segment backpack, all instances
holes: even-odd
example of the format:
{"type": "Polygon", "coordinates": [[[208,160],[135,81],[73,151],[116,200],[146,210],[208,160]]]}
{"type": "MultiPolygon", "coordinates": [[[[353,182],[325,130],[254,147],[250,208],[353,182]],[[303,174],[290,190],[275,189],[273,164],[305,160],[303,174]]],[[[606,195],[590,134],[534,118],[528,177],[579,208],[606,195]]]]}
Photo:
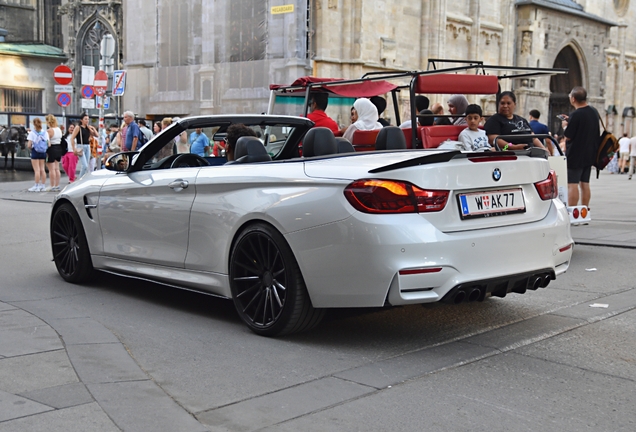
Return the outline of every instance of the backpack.
{"type": "Polygon", "coordinates": [[[139,131],[139,136],[137,148],[139,149],[140,148],[148,142],[148,140],[146,136],[140,128],[139,131]]]}
{"type": "Polygon", "coordinates": [[[596,157],[593,165],[596,169],[596,177],[598,180],[600,171],[606,167],[620,148],[617,138],[611,133],[606,130],[602,118],[599,116],[600,121],[603,126],[603,131],[600,136],[596,153],[596,157]]]}
{"type": "Polygon", "coordinates": [[[48,149],[48,140],[45,138],[44,133],[46,132],[36,132],[36,136],[33,142],[33,150],[39,153],[46,153],[48,149]]]}

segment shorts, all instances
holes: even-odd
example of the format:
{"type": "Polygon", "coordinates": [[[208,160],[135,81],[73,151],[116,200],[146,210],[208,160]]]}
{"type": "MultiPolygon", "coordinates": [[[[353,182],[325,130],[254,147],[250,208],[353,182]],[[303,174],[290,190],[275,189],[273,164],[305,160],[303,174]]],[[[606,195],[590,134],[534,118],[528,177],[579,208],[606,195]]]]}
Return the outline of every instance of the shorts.
{"type": "Polygon", "coordinates": [[[47,153],[45,152],[39,153],[41,152],[37,152],[33,149],[31,149],[31,159],[34,159],[39,160],[37,159],[45,160],[47,157],[47,153]]]}
{"type": "Polygon", "coordinates": [[[589,183],[590,179],[591,171],[591,166],[584,168],[568,168],[567,173],[568,180],[568,184],[577,184],[580,182],[589,183]]]}
{"type": "Polygon", "coordinates": [[[630,158],[630,153],[628,152],[621,152],[620,155],[620,159],[623,160],[628,161],[630,158]]]}
{"type": "Polygon", "coordinates": [[[53,145],[48,148],[47,153],[47,163],[60,162],[62,157],[62,149],[61,145],[53,145]]]}

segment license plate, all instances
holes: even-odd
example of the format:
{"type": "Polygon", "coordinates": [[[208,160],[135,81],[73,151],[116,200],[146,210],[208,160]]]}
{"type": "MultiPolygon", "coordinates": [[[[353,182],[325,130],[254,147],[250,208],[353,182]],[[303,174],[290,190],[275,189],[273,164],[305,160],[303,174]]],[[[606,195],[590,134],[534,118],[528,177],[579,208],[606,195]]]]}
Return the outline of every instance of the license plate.
{"type": "Polygon", "coordinates": [[[460,217],[464,219],[498,216],[519,213],[523,213],[526,211],[524,198],[521,188],[516,189],[489,191],[464,194],[458,194],[460,217]]]}

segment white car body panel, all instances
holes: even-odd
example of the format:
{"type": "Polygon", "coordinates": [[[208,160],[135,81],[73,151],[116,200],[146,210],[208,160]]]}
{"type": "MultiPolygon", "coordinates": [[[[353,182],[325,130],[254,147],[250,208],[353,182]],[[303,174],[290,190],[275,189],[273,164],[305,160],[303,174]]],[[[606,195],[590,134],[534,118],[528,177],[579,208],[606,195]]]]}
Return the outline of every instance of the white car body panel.
{"type": "Polygon", "coordinates": [[[557,199],[541,200],[533,184],[549,176],[549,165],[546,159],[521,155],[515,160],[472,162],[465,158],[371,172],[382,167],[445,151],[388,151],[311,159],[298,159],[252,164],[162,169],[123,173],[103,170],[90,174],[64,189],[55,201],[69,201],[74,205],[85,230],[94,268],[228,297],[232,297],[228,273],[232,243],[244,225],[258,220],[270,224],[285,237],[297,261],[314,307],[374,307],[439,301],[459,284],[534,272],[557,275],[566,271],[572,254],[569,217],[566,207],[557,199]],[[350,181],[367,178],[404,180],[424,189],[450,190],[446,208],[436,213],[370,214],[359,212],[347,200],[343,192],[350,181]],[[523,213],[464,220],[459,217],[457,193],[515,188],[522,188],[527,211],[523,213]],[[400,270],[428,268],[441,268],[434,273],[399,275],[400,270]],[[169,187],[174,181],[188,181],[187,188],[169,187]],[[501,171],[501,179],[495,182],[493,174],[495,167],[501,171]]]}

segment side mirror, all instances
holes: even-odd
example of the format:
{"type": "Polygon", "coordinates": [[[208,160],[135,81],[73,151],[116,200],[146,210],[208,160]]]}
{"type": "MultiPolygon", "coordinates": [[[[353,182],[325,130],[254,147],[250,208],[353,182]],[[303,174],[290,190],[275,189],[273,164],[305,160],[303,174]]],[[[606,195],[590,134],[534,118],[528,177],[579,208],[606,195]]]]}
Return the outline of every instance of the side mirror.
{"type": "Polygon", "coordinates": [[[124,152],[115,154],[111,156],[107,159],[105,164],[105,168],[111,171],[120,172],[127,172],[133,157],[140,152],[124,152]]]}

